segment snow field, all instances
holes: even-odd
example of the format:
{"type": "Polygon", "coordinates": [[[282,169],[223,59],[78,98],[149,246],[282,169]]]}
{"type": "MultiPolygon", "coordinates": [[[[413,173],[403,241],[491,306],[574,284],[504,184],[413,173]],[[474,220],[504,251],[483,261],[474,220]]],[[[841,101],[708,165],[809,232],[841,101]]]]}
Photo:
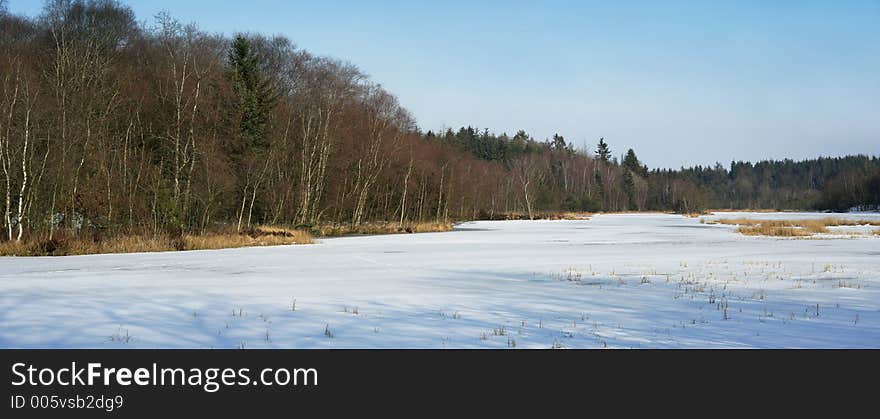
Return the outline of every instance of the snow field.
{"type": "MultiPolygon", "coordinates": [[[[741,236],[733,226],[701,224],[698,218],[659,214],[600,214],[587,221],[491,221],[463,223],[452,232],[325,239],[310,245],[181,252],[36,258],[0,258],[0,347],[77,348],[733,348],[880,348],[880,235],[855,235],[844,238],[798,239],[741,236]]],[[[829,214],[738,213],[711,215],[719,218],[824,217],[829,214]]],[[[880,218],[878,214],[845,214],[843,218],[880,218]]]]}

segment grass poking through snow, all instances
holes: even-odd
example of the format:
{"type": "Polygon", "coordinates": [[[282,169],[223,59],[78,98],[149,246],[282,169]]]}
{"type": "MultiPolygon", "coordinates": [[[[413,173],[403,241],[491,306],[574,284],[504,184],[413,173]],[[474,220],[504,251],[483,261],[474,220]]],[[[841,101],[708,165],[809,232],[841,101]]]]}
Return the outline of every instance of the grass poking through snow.
{"type": "MultiPolygon", "coordinates": [[[[736,218],[712,220],[700,220],[706,224],[721,224],[738,226],[737,231],[742,234],[756,236],[755,235],[785,237],[796,237],[811,236],[815,234],[827,234],[832,232],[827,227],[850,226],[880,226],[880,221],[866,220],[853,220],[831,217],[825,217],[817,219],[785,220],[772,220],[741,218],[736,218]]],[[[880,234],[880,229],[872,234],[880,234]]]]}

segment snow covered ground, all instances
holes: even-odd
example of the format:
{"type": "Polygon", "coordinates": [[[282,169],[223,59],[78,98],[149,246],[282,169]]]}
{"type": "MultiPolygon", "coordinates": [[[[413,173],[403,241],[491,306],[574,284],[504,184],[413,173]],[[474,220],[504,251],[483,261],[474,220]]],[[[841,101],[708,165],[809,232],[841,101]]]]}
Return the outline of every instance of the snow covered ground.
{"type": "MultiPolygon", "coordinates": [[[[698,218],[656,214],[598,215],[587,221],[510,221],[465,223],[448,233],[335,238],[309,245],[163,253],[32,258],[0,257],[0,347],[153,348],[376,348],[657,348],[842,347],[880,348],[880,235],[823,239],[795,239],[741,236],[733,226],[701,224],[698,218]]],[[[734,214],[714,217],[823,217],[829,214],[734,214]]],[[[846,214],[845,218],[880,218],[880,214],[846,214]]]]}

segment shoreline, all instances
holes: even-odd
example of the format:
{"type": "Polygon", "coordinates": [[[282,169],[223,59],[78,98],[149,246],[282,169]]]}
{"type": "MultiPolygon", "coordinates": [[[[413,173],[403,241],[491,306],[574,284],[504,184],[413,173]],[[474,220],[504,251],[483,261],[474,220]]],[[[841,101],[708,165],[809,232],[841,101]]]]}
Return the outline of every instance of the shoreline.
{"type": "Polygon", "coordinates": [[[135,234],[122,234],[98,239],[86,237],[69,237],[48,241],[44,239],[0,242],[0,257],[47,257],[192,251],[197,250],[213,250],[272,246],[313,244],[315,239],[379,236],[384,235],[453,232],[456,226],[471,222],[488,221],[586,221],[597,215],[679,215],[688,219],[725,213],[781,214],[808,214],[825,215],[830,217],[863,214],[880,214],[880,212],[860,212],[832,213],[815,211],[725,210],[712,209],[700,214],[684,214],[660,211],[632,211],[588,213],[578,212],[542,213],[531,219],[519,213],[512,213],[479,219],[410,223],[402,225],[396,222],[372,222],[354,226],[342,224],[323,225],[307,228],[290,228],[275,226],[260,226],[239,232],[231,231],[217,231],[198,234],[186,233],[175,237],[167,233],[151,235],[135,234]]]}

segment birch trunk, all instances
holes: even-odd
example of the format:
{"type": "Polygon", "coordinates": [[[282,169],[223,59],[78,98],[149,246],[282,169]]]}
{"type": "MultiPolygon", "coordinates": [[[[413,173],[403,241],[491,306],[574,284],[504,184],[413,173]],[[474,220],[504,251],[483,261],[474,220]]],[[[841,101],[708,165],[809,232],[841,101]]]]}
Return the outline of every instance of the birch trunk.
{"type": "Polygon", "coordinates": [[[413,161],[412,157],[409,162],[408,169],[406,174],[404,178],[403,187],[403,191],[401,199],[400,220],[399,224],[401,228],[404,223],[405,218],[408,183],[412,171],[413,161]]]}

